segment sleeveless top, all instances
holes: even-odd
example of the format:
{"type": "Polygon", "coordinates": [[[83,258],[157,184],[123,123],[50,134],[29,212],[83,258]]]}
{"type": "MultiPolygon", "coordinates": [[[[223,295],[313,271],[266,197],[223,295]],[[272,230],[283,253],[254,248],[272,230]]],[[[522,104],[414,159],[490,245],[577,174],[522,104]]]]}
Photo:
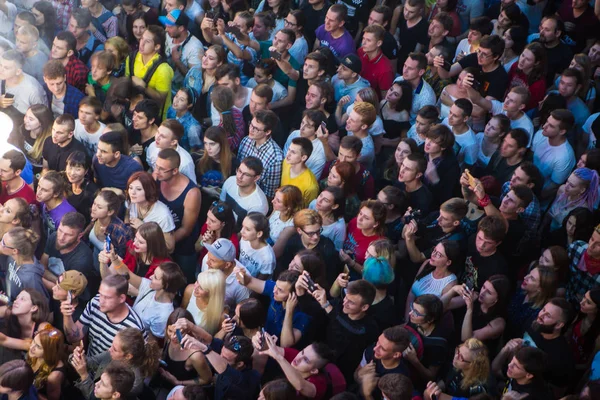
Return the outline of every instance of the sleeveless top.
{"type": "Polygon", "coordinates": [[[168,343],[164,352],[164,360],[168,367],[165,369],[174,376],[177,380],[181,381],[192,380],[198,377],[198,372],[194,369],[188,370],[184,367],[186,362],[193,354],[199,352],[197,351],[192,352],[185,360],[181,361],[176,361],[171,358],[168,349],[168,343]]]}
{"type": "Polygon", "coordinates": [[[432,272],[419,280],[414,282],[411,289],[415,296],[419,296],[425,294],[432,294],[441,297],[443,289],[450,283],[457,280],[456,274],[450,274],[449,276],[439,279],[434,278],[432,272]]]}
{"type": "Polygon", "coordinates": [[[383,113],[383,109],[387,103],[387,100],[380,108],[379,115],[383,123],[384,131],[385,129],[384,137],[390,139],[394,139],[400,137],[403,131],[407,131],[411,128],[410,121],[399,121],[392,119],[386,119],[383,113]]]}
{"type": "MultiPolygon", "coordinates": [[[[163,195],[161,191],[159,200],[167,206],[171,213],[175,224],[175,229],[179,229],[181,227],[185,209],[184,206],[184,202],[188,192],[193,188],[197,187],[195,183],[190,180],[183,191],[175,200],[171,201],[167,200],[163,195]]],[[[176,243],[174,251],[174,254],[185,255],[191,255],[195,254],[195,243],[200,234],[200,226],[197,222],[198,218],[196,218],[196,222],[190,235],[176,243]]]]}
{"type": "MultiPolygon", "coordinates": [[[[47,395],[47,380],[39,387],[41,388],[37,388],[38,394],[41,394],[45,396],[47,395]]],[[[66,377],[67,372],[67,368],[65,364],[61,367],[55,367],[51,372],[51,373],[56,372],[61,372],[66,377]]],[[[39,370],[34,372],[34,379],[36,378],[39,373],[39,370]]]]}
{"type": "Polygon", "coordinates": [[[187,308],[186,306],[186,310],[190,312],[192,315],[196,324],[202,327],[202,323],[204,318],[204,312],[198,308],[195,295],[192,293],[187,308]]]}

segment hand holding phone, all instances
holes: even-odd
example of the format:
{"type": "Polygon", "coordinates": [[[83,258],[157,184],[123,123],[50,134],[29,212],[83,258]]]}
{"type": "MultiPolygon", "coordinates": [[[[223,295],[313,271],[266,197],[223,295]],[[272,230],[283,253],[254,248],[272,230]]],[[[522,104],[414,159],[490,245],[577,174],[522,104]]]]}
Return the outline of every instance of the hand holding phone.
{"type": "Polygon", "coordinates": [[[176,335],[180,345],[183,350],[184,347],[182,342],[183,338],[183,337],[180,329],[176,329],[176,335]]]}
{"type": "Polygon", "coordinates": [[[315,283],[309,275],[305,275],[309,292],[311,293],[315,291],[316,290],[316,286],[315,283]]]}
{"type": "Polygon", "coordinates": [[[270,50],[270,57],[274,59],[275,60],[280,61],[282,57],[282,54],[275,50],[270,50]]]}
{"type": "Polygon", "coordinates": [[[69,289],[67,292],[67,300],[71,306],[73,303],[72,293],[69,289]]]}

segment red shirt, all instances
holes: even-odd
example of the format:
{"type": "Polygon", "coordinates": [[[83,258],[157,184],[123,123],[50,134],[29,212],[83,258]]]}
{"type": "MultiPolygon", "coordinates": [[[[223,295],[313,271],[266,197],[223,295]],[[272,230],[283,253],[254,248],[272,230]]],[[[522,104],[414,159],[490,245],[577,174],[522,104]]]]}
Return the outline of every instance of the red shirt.
{"type": "Polygon", "coordinates": [[[357,219],[355,216],[349,223],[347,229],[347,235],[343,245],[343,249],[352,252],[355,257],[355,261],[360,264],[364,264],[366,256],[366,252],[370,243],[376,240],[385,238],[376,234],[372,236],[365,236],[357,226],[357,219]]]}
{"type": "MultiPolygon", "coordinates": [[[[239,240],[238,236],[234,231],[229,239],[232,243],[236,249],[236,257],[239,256],[239,240]]],[[[203,247],[199,254],[198,260],[200,264],[206,255],[208,251],[203,247]]],[[[200,237],[202,237],[207,230],[207,225],[205,222],[204,224],[201,228],[200,237]]]]}
{"type": "Polygon", "coordinates": [[[71,56],[66,66],[65,65],[66,73],[66,79],[68,84],[78,89],[85,94],[85,89],[87,82],[87,78],[89,70],[87,66],[80,60],[76,56],[71,56]]]}
{"type": "Polygon", "coordinates": [[[371,86],[376,92],[381,100],[382,97],[382,91],[387,91],[392,86],[394,79],[394,72],[390,61],[380,50],[378,55],[371,60],[363,50],[362,47],[358,49],[357,53],[361,60],[362,64],[361,76],[367,80],[368,80],[371,86]]]}
{"type": "MultiPolygon", "coordinates": [[[[324,373],[318,373],[320,374],[310,376],[306,380],[314,385],[316,389],[316,395],[312,398],[318,400],[323,399],[326,393],[327,389],[327,379],[324,373]]],[[[300,352],[300,351],[292,348],[284,348],[284,357],[290,364],[300,352]]]]}
{"type": "Polygon", "coordinates": [[[518,62],[515,62],[511,67],[508,74],[509,78],[509,82],[507,94],[511,87],[519,86],[523,86],[529,89],[530,95],[530,100],[525,109],[525,111],[538,107],[539,103],[543,100],[546,92],[546,86],[545,77],[542,77],[530,85],[528,83],[528,76],[522,72],[517,70],[518,62]]]}
{"type": "MultiPolygon", "coordinates": [[[[129,240],[127,243],[127,249],[123,261],[130,271],[135,273],[137,265],[137,256],[134,250],[133,245],[133,240],[129,240]]],[[[169,258],[157,258],[155,257],[152,261],[148,270],[144,277],[149,279],[153,274],[156,268],[162,263],[168,261],[172,260],[169,258]]]]}
{"type": "Polygon", "coordinates": [[[3,183],[3,187],[2,192],[0,195],[0,203],[4,204],[11,199],[20,197],[27,201],[28,204],[33,205],[37,205],[36,195],[32,188],[23,181],[22,183],[22,187],[15,192],[11,194],[9,194],[6,187],[6,183],[3,183]]]}

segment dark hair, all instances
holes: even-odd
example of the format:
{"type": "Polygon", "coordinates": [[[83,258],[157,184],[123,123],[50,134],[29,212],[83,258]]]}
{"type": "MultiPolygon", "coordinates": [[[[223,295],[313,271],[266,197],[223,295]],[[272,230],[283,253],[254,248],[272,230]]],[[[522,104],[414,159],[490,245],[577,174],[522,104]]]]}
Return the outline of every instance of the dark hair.
{"type": "Polygon", "coordinates": [[[256,175],[260,175],[263,173],[264,169],[262,161],[259,158],[251,156],[248,156],[243,159],[240,164],[244,164],[247,168],[253,171],[256,175]]]}
{"type": "Polygon", "coordinates": [[[252,357],[254,350],[254,348],[250,339],[244,336],[235,336],[234,340],[232,335],[227,335],[224,340],[223,346],[232,352],[236,353],[235,361],[236,363],[243,362],[245,368],[252,368],[252,357]]]}
{"type": "Polygon", "coordinates": [[[158,54],[164,57],[165,53],[165,44],[166,36],[165,31],[162,27],[155,25],[148,25],[146,29],[151,34],[153,35],[153,41],[155,46],[160,44],[160,49],[158,50],[158,54]]]}
{"type": "Polygon", "coordinates": [[[497,243],[501,242],[505,238],[506,234],[506,225],[505,221],[503,217],[495,216],[487,216],[479,221],[477,232],[482,231],[485,235],[487,239],[495,241],[497,243]]]}
{"type": "Polygon", "coordinates": [[[522,347],[517,350],[514,356],[519,362],[527,373],[534,375],[534,379],[542,379],[542,374],[545,372],[547,363],[547,356],[545,352],[535,347],[527,346],[526,347],[522,347]]]}
{"type": "Polygon", "coordinates": [[[564,322],[564,327],[562,328],[561,333],[562,334],[565,332],[573,318],[573,314],[574,310],[571,304],[564,298],[555,297],[550,299],[548,303],[560,308],[562,316],[561,317],[563,324],[564,322]]]}
{"type": "Polygon", "coordinates": [[[260,110],[255,113],[254,117],[257,121],[265,126],[265,131],[269,131],[273,132],[279,122],[279,118],[275,112],[268,110],[260,110]]]}
{"type": "Polygon", "coordinates": [[[235,224],[235,217],[232,209],[230,205],[225,202],[219,201],[215,201],[211,206],[209,210],[220,221],[225,224],[221,230],[221,238],[229,239],[234,232],[235,224]]]}
{"type": "Polygon", "coordinates": [[[135,379],[135,374],[128,365],[121,361],[111,361],[102,373],[108,375],[110,380],[113,393],[118,392],[121,396],[121,398],[127,398],[129,395],[133,387],[135,379]]]}
{"type": "Polygon", "coordinates": [[[358,155],[361,153],[363,145],[362,140],[355,136],[346,136],[341,139],[340,144],[340,148],[342,148],[347,149],[352,151],[356,154],[358,155]]]}
{"type": "Polygon", "coordinates": [[[92,16],[89,9],[85,8],[75,8],[77,9],[73,9],[71,13],[71,17],[76,21],[78,29],[79,28],[88,28],[90,24],[92,21],[92,16]]]}
{"type": "Polygon", "coordinates": [[[85,229],[86,225],[86,221],[84,216],[78,212],[69,212],[64,214],[60,222],[60,225],[65,226],[70,228],[74,228],[81,232],[85,229]]]}
{"type": "Polygon", "coordinates": [[[513,43],[512,49],[515,54],[520,55],[523,51],[527,45],[528,31],[519,25],[513,25],[508,30],[513,43]]]}
{"type": "Polygon", "coordinates": [[[71,50],[75,53],[76,51],[77,41],[74,35],[74,34],[69,31],[62,31],[55,35],[56,40],[65,41],[67,44],[67,51],[71,50]]]}
{"type": "Polygon", "coordinates": [[[109,189],[104,189],[106,190],[101,190],[97,193],[96,197],[100,197],[107,203],[107,207],[108,211],[113,211],[114,215],[116,216],[120,209],[123,203],[124,199],[124,195],[121,196],[116,194],[116,193],[109,189]]]}
{"type": "Polygon", "coordinates": [[[384,25],[390,22],[393,14],[393,12],[391,8],[385,5],[377,5],[371,9],[371,12],[375,12],[383,15],[383,21],[384,25]]]}
{"type": "Polygon", "coordinates": [[[574,68],[566,68],[561,74],[561,76],[576,78],[576,84],[579,85],[583,84],[583,78],[582,74],[578,69],[574,68]]]}
{"type": "Polygon", "coordinates": [[[438,108],[432,105],[426,105],[421,108],[417,113],[417,115],[428,120],[430,120],[435,121],[439,119],[439,112],[438,108]]]}
{"type": "Polygon", "coordinates": [[[263,388],[262,393],[265,399],[266,400],[285,400],[292,399],[296,398],[296,389],[291,385],[287,379],[277,379],[267,383],[263,388]]]}
{"type": "Polygon", "coordinates": [[[167,148],[159,151],[158,156],[158,158],[165,160],[168,160],[172,168],[179,168],[181,164],[181,157],[177,151],[177,150],[171,148],[167,148]]]}
{"type": "Polygon", "coordinates": [[[483,36],[492,34],[493,29],[493,25],[489,17],[482,16],[471,19],[469,26],[469,29],[479,32],[483,36]]]}
{"type": "Polygon", "coordinates": [[[556,109],[550,113],[550,116],[559,121],[559,128],[562,130],[566,130],[567,132],[572,129],[575,124],[575,119],[573,114],[570,110],[566,109],[556,109]]]}
{"type": "Polygon", "coordinates": [[[112,152],[119,152],[123,153],[124,147],[124,138],[121,132],[116,131],[112,131],[102,134],[99,139],[99,140],[111,146],[112,152]]]}
{"type": "Polygon", "coordinates": [[[600,174],[600,148],[594,148],[583,154],[586,154],[586,158],[585,167],[594,170],[600,174]]]}
{"type": "Polygon", "coordinates": [[[230,79],[233,80],[240,77],[240,67],[234,64],[225,63],[219,66],[218,66],[215,72],[215,80],[217,81],[221,79],[226,76],[230,79]]]}
{"type": "Polygon", "coordinates": [[[326,268],[325,264],[318,253],[313,250],[307,249],[303,249],[296,254],[299,258],[303,269],[308,272],[311,278],[317,283],[323,287],[327,286],[328,282],[327,281],[325,272],[326,268]]]}
{"type": "Polygon", "coordinates": [[[399,212],[403,215],[406,211],[409,205],[409,201],[407,193],[401,189],[395,186],[388,185],[381,189],[387,199],[387,205],[391,205],[395,210],[399,212]]]}
{"type": "Polygon", "coordinates": [[[425,316],[426,322],[436,324],[440,321],[443,315],[443,304],[441,300],[436,296],[432,294],[425,294],[415,298],[414,303],[419,305],[423,307],[425,312],[425,316]]]}
{"type": "Polygon", "coordinates": [[[161,110],[159,104],[155,100],[149,99],[144,99],[137,103],[135,107],[134,112],[140,113],[144,113],[148,120],[152,120],[157,121],[161,114],[161,110]]]}
{"type": "MultiPolygon", "coordinates": [[[[442,240],[439,244],[443,245],[446,256],[451,263],[448,267],[448,271],[452,273],[457,272],[459,267],[460,261],[462,257],[460,247],[457,241],[451,240],[442,240]]],[[[431,273],[435,270],[435,266],[431,265],[428,260],[426,265],[421,272],[414,280],[416,281],[420,280],[431,273]]]]}
{"type": "Polygon", "coordinates": [[[262,326],[264,326],[266,318],[266,311],[258,299],[254,298],[248,298],[239,302],[239,318],[241,323],[242,321],[243,326],[249,329],[256,329],[262,326]]]}
{"type": "Polygon", "coordinates": [[[319,370],[323,369],[326,365],[334,359],[335,355],[333,351],[326,343],[320,342],[313,342],[312,345],[313,349],[319,358],[318,362],[315,363],[315,365],[319,370]]]}
{"type": "Polygon", "coordinates": [[[463,98],[459,98],[455,100],[454,105],[458,107],[463,113],[463,117],[470,117],[472,113],[473,109],[473,104],[467,99],[463,98]]]}
{"type": "Polygon", "coordinates": [[[496,35],[486,35],[481,39],[480,44],[480,48],[490,49],[492,53],[492,57],[501,57],[504,51],[505,47],[505,42],[500,36],[496,35]]]}
{"type": "Polygon", "coordinates": [[[339,21],[346,21],[348,12],[345,4],[336,3],[331,6],[330,6],[329,10],[336,14],[339,21]]]}
{"type": "Polygon", "coordinates": [[[418,62],[417,63],[417,68],[418,70],[422,70],[426,69],[428,64],[426,56],[423,53],[411,52],[408,57],[413,60],[418,62]]]}
{"type": "Polygon", "coordinates": [[[301,28],[303,28],[298,30],[302,33],[303,33],[304,27],[306,23],[306,16],[302,10],[300,9],[296,9],[294,10],[290,10],[289,13],[291,15],[296,19],[296,26],[301,28]]]}
{"type": "Polygon", "coordinates": [[[585,207],[577,207],[569,212],[563,220],[562,226],[566,229],[567,220],[571,217],[575,217],[576,220],[575,225],[575,230],[574,234],[573,241],[581,240],[584,241],[588,241],[592,234],[594,230],[596,224],[596,220],[592,211],[585,207]]]}
{"type": "Polygon", "coordinates": [[[9,150],[2,155],[2,158],[10,162],[10,168],[14,171],[21,170],[22,172],[26,165],[26,159],[24,154],[17,150],[9,150]]]}
{"type": "Polygon", "coordinates": [[[376,289],[374,285],[363,279],[350,282],[347,287],[347,293],[353,295],[359,295],[362,300],[362,305],[367,305],[371,306],[375,298],[376,293],[376,289]]]}
{"type": "Polygon", "coordinates": [[[130,365],[137,367],[140,369],[144,377],[150,377],[154,375],[158,366],[161,352],[160,348],[154,339],[144,340],[143,332],[137,328],[133,327],[127,327],[117,332],[121,341],[121,349],[125,354],[133,356],[129,361],[130,365]]]}
{"type": "Polygon", "coordinates": [[[427,161],[424,156],[420,153],[416,152],[417,153],[412,153],[407,156],[406,157],[407,160],[417,163],[416,168],[417,173],[419,173],[424,174],[426,170],[427,166],[427,161]]]}
{"type": "Polygon", "coordinates": [[[488,315],[499,315],[504,313],[506,309],[506,305],[509,299],[509,295],[511,291],[512,287],[510,281],[505,275],[496,274],[491,276],[486,280],[494,287],[494,289],[497,293],[497,302],[493,306],[489,308],[488,315]]]}
{"type": "Polygon", "coordinates": [[[410,343],[410,335],[407,329],[400,325],[390,327],[382,331],[382,333],[385,338],[394,344],[395,352],[403,352],[407,348],[410,343]]]}
{"type": "Polygon", "coordinates": [[[174,262],[170,261],[165,261],[158,265],[158,269],[159,267],[163,273],[162,279],[162,283],[164,291],[171,293],[176,293],[183,288],[184,288],[187,282],[185,276],[182,271],[179,265],[174,262]]]}
{"type": "MultiPolygon", "coordinates": [[[[510,135],[512,139],[516,141],[517,147],[521,149],[523,148],[527,148],[529,142],[529,138],[528,134],[524,129],[520,128],[515,128],[517,129],[512,129],[507,132],[505,136],[506,136],[510,135]]],[[[493,117],[495,118],[500,116],[501,115],[505,117],[507,117],[502,114],[493,117]]]]}
{"type": "Polygon", "coordinates": [[[534,187],[532,189],[537,198],[541,192],[544,180],[539,169],[531,162],[527,161],[522,163],[519,167],[529,178],[529,183],[533,183],[534,187]]]}
{"type": "Polygon", "coordinates": [[[39,1],[34,4],[32,8],[37,10],[44,15],[44,24],[38,27],[40,34],[40,38],[42,38],[46,43],[50,45],[54,37],[54,33],[56,32],[56,12],[51,2],[47,1],[39,1]]]}
{"type": "MultiPolygon", "coordinates": [[[[546,74],[547,58],[547,52],[545,46],[538,42],[532,42],[524,48],[528,50],[535,56],[535,62],[539,64],[534,66],[532,70],[528,77],[528,84],[531,85],[537,81],[541,79],[545,79],[546,74]]],[[[514,6],[518,9],[517,5],[513,3],[514,6]]],[[[530,97],[529,91],[527,92],[530,97]]]]}
{"type": "Polygon", "coordinates": [[[182,124],[176,119],[165,119],[160,125],[170,130],[177,140],[180,141],[181,139],[184,135],[184,128],[182,124]]]}
{"type": "Polygon", "coordinates": [[[13,391],[18,391],[27,394],[34,381],[34,373],[31,367],[23,360],[18,359],[6,362],[0,366],[0,386],[11,389],[13,391]]]}
{"type": "Polygon", "coordinates": [[[67,166],[76,167],[81,167],[85,169],[85,170],[89,170],[90,166],[90,162],[88,157],[83,151],[75,150],[67,156],[66,164],[67,166]]]}
{"type": "Polygon", "coordinates": [[[541,108],[539,112],[540,118],[540,127],[544,125],[551,113],[553,111],[557,109],[563,109],[567,108],[567,102],[565,98],[557,92],[549,92],[546,96],[542,103],[541,108]]]}
{"type": "Polygon", "coordinates": [[[256,232],[262,232],[262,236],[259,240],[266,243],[270,236],[270,230],[269,219],[265,215],[260,212],[252,211],[254,212],[249,212],[246,216],[246,218],[250,219],[254,225],[256,232]]]}
{"type": "Polygon", "coordinates": [[[412,106],[413,98],[413,91],[412,87],[409,82],[405,81],[399,81],[392,84],[397,85],[402,89],[402,95],[396,104],[394,110],[398,112],[405,111],[410,112],[412,106]]]}
{"type": "Polygon", "coordinates": [[[300,146],[301,154],[303,156],[307,156],[307,160],[311,155],[313,151],[313,147],[312,143],[308,138],[302,137],[297,137],[293,139],[292,140],[291,144],[294,144],[300,146]]]}
{"type": "Polygon", "coordinates": [[[413,395],[414,387],[412,381],[406,376],[400,373],[392,373],[390,374],[386,374],[380,378],[377,384],[380,391],[391,399],[398,400],[411,400],[413,395]]]}
{"type": "Polygon", "coordinates": [[[426,135],[427,138],[434,141],[442,148],[444,153],[447,154],[454,151],[453,148],[455,142],[455,138],[450,128],[445,125],[441,124],[436,124],[430,128],[426,135]]]}
{"type": "Polygon", "coordinates": [[[35,24],[35,17],[32,12],[28,11],[22,11],[17,14],[17,17],[27,22],[31,25],[34,26],[35,24]]]}
{"type": "Polygon", "coordinates": [[[273,13],[276,19],[281,19],[285,18],[288,14],[291,8],[291,0],[282,0],[280,3],[278,12],[276,13],[275,13],[270,5],[265,0],[264,5],[263,12],[269,12],[273,13]]]}
{"type": "Polygon", "coordinates": [[[433,20],[435,20],[439,22],[446,31],[451,31],[453,27],[453,18],[447,13],[443,11],[436,14],[433,18],[433,20]]]}
{"type": "Polygon", "coordinates": [[[118,274],[115,274],[104,277],[100,283],[113,288],[116,290],[117,296],[127,295],[129,282],[126,276],[118,274]]]}
{"type": "Polygon", "coordinates": [[[519,185],[514,185],[510,188],[521,202],[521,207],[526,209],[533,200],[534,196],[533,191],[527,186],[523,184],[519,185]]]}

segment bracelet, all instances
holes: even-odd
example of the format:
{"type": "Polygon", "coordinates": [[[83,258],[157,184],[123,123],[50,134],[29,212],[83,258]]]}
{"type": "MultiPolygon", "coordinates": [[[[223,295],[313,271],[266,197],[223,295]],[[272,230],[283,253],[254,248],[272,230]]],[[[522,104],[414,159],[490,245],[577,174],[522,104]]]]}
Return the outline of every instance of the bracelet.
{"type": "Polygon", "coordinates": [[[203,247],[205,246],[203,241],[201,240],[200,239],[199,244],[202,248],[203,247]]]}
{"type": "Polygon", "coordinates": [[[207,345],[207,348],[205,350],[201,351],[203,353],[201,354],[207,355],[212,351],[212,347],[211,349],[210,345],[207,345]]]}
{"type": "Polygon", "coordinates": [[[478,199],[478,203],[480,207],[484,208],[489,205],[491,201],[489,195],[486,194],[482,199],[478,199]]]}
{"type": "Polygon", "coordinates": [[[329,301],[327,301],[323,306],[322,304],[322,308],[325,309],[330,306],[331,306],[331,305],[329,301]]]}

